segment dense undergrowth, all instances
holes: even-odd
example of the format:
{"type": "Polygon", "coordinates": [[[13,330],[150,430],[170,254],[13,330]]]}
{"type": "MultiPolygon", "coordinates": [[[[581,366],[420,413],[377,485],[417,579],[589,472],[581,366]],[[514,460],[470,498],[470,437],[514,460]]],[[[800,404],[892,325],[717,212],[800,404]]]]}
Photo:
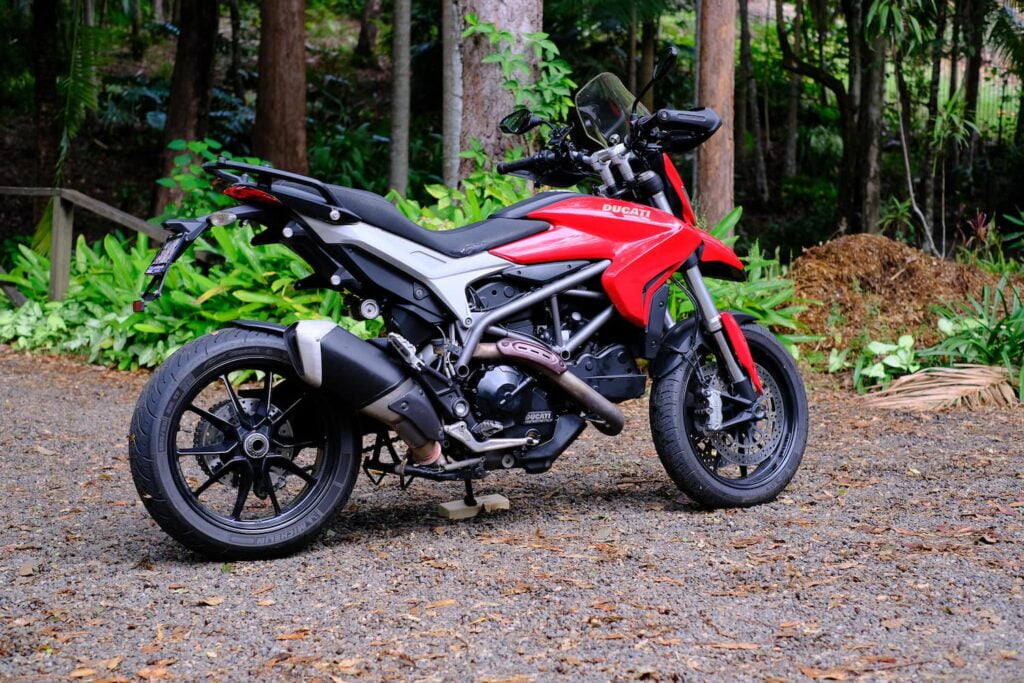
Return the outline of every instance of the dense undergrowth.
{"type": "MultiPolygon", "coordinates": [[[[207,264],[184,257],[171,268],[162,297],[137,314],[131,308],[146,283],[145,271],[157,251],[148,238],[112,234],[91,245],[80,237],[75,246],[68,297],[62,302],[47,302],[49,260],[21,243],[10,257],[13,267],[3,279],[17,286],[30,301],[16,310],[4,299],[0,299],[0,341],[16,348],[78,353],[95,362],[124,369],[155,366],[184,343],[238,318],[284,322],[313,318],[331,319],[361,336],[375,336],[381,329],[380,321],[358,321],[348,316],[343,296],[333,291],[297,291],[294,283],[311,273],[309,266],[283,245],[251,246],[252,228],[215,226],[192,249],[208,253],[207,264]]],[[[447,229],[486,218],[490,213],[529,195],[525,182],[486,171],[479,150],[465,153],[481,165],[457,190],[439,184],[426,187],[433,204],[392,196],[406,216],[430,229],[447,229]]],[[[745,258],[749,279],[742,283],[711,281],[711,289],[723,308],[751,313],[791,344],[801,339],[796,315],[802,310],[776,256],[764,254],[755,243],[745,258]]],[[[232,201],[215,190],[200,164],[223,152],[216,141],[207,140],[172,143],[178,154],[175,173],[163,183],[183,192],[183,200],[168,213],[195,217],[229,205],[232,201]]],[[[737,209],[712,230],[721,237],[733,230],[741,213],[737,209]]],[[[680,292],[674,292],[672,307],[677,315],[685,314],[688,302],[680,292]]]]}

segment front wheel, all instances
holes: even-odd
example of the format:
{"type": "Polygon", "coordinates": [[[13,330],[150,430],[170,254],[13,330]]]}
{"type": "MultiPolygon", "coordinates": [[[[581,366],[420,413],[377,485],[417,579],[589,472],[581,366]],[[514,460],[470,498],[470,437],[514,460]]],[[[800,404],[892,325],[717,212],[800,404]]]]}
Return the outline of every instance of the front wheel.
{"type": "Polygon", "coordinates": [[[189,548],[207,557],[257,559],[289,553],[307,544],[346,501],[356,479],[359,456],[352,420],[335,410],[295,374],[283,338],[259,331],[229,329],[195,340],[174,353],[153,375],[140,397],[131,424],[129,452],[132,475],[144,505],[163,530],[189,548]]]}
{"type": "MultiPolygon", "coordinates": [[[[768,330],[760,326],[749,324],[742,327],[763,385],[764,419],[717,431],[707,430],[709,410],[716,409],[708,398],[725,387],[713,354],[705,350],[686,360],[654,384],[650,402],[650,421],[654,443],[663,465],[675,484],[695,502],[708,507],[746,507],[773,500],[790,482],[801,462],[808,434],[808,415],[806,394],[800,374],[789,354],[768,330]]],[[[727,422],[731,406],[727,399],[721,409],[727,422]]]]}

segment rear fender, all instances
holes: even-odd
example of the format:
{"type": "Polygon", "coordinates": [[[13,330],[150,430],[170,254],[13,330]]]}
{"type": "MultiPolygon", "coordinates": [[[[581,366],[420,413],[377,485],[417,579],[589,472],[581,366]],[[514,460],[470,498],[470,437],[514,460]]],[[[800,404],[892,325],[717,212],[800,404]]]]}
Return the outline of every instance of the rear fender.
{"type": "MultiPolygon", "coordinates": [[[[695,316],[691,316],[678,322],[668,331],[663,339],[657,355],[649,367],[649,373],[652,380],[657,380],[665,376],[674,370],[688,357],[694,355],[697,349],[704,344],[703,333],[695,316]]],[[[737,324],[742,325],[756,320],[754,316],[747,314],[735,312],[729,312],[737,324]]]]}

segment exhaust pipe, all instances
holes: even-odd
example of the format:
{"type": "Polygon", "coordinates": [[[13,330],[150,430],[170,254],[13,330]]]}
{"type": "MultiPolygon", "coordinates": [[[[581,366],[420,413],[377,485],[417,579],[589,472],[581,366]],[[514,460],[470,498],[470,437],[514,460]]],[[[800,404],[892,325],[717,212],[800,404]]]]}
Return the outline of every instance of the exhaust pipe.
{"type": "Polygon", "coordinates": [[[494,343],[480,343],[472,356],[477,359],[524,363],[538,370],[583,406],[587,411],[596,415],[602,419],[604,424],[594,424],[601,432],[612,436],[620,433],[624,425],[624,417],[621,411],[611,402],[571,372],[561,358],[549,349],[529,341],[507,338],[494,343]]]}
{"type": "Polygon", "coordinates": [[[425,392],[412,378],[405,369],[379,348],[359,338],[330,321],[300,321],[287,328],[285,336],[293,364],[300,377],[311,386],[325,390],[348,407],[379,421],[394,430],[408,444],[414,463],[422,465],[435,464],[441,457],[440,441],[443,437],[441,421],[425,392]]]}

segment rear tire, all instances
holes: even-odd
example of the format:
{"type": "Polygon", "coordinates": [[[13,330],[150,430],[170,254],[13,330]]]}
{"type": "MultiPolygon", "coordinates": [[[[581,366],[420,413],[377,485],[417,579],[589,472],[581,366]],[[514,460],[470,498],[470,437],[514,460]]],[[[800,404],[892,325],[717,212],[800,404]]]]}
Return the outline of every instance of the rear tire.
{"type": "Polygon", "coordinates": [[[146,509],[163,530],[190,549],[209,558],[258,559],[288,554],[308,544],[348,499],[358,474],[359,455],[356,431],[349,416],[339,415],[294,373],[283,338],[254,330],[228,329],[199,338],[178,350],[154,373],[137,402],[129,437],[129,456],[133,480],[146,509]],[[220,509],[210,501],[227,501],[220,509]]]}
{"type": "Polygon", "coordinates": [[[700,505],[712,508],[751,506],[773,500],[790,482],[801,462],[808,434],[808,418],[806,394],[800,374],[790,355],[767,329],[749,323],[742,328],[766,390],[778,401],[776,422],[762,421],[764,425],[774,424],[780,432],[765,435],[765,449],[772,449],[760,464],[741,467],[722,457],[713,444],[715,440],[700,432],[697,426],[695,391],[698,383],[693,364],[707,357],[706,352],[698,358],[688,358],[654,384],[650,402],[650,421],[653,439],[661,462],[675,484],[689,497],[700,505]]]}

